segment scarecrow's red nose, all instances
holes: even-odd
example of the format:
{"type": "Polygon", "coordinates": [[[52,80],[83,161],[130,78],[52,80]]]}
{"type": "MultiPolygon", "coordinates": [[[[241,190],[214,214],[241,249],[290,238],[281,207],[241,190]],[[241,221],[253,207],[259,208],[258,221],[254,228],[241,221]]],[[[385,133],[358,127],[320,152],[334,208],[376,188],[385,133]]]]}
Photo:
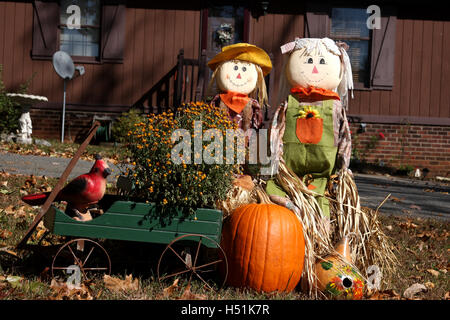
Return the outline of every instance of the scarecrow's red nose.
{"type": "Polygon", "coordinates": [[[240,73],[237,75],[237,79],[241,79],[241,77],[240,73]]]}
{"type": "Polygon", "coordinates": [[[316,67],[315,65],[312,71],[313,75],[315,73],[318,73],[318,71],[316,67]]]}

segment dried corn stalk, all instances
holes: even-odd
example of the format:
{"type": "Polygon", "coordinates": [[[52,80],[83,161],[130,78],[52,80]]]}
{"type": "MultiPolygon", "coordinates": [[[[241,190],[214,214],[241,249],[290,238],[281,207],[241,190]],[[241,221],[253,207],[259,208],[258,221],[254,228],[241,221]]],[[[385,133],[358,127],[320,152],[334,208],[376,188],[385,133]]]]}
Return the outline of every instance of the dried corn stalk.
{"type": "Polygon", "coordinates": [[[276,177],[277,182],[288,195],[290,199],[295,206],[294,211],[302,224],[305,242],[305,259],[302,277],[303,285],[304,289],[308,290],[310,295],[317,297],[315,270],[315,264],[318,259],[330,253],[333,249],[330,238],[327,221],[324,217],[320,206],[315,198],[318,194],[308,189],[301,179],[297,177],[295,173],[288,168],[282,159],[279,165],[279,171],[276,177]]]}
{"type": "Polygon", "coordinates": [[[352,235],[350,242],[351,252],[352,259],[360,270],[366,270],[371,265],[376,265],[381,269],[385,276],[394,274],[398,261],[395,255],[393,247],[389,239],[382,230],[378,217],[378,210],[383,203],[375,210],[361,207],[357,188],[352,176],[347,170],[342,170],[337,177],[337,184],[335,190],[330,183],[328,190],[330,203],[330,211],[332,219],[332,238],[336,241],[347,235],[352,235]]]}

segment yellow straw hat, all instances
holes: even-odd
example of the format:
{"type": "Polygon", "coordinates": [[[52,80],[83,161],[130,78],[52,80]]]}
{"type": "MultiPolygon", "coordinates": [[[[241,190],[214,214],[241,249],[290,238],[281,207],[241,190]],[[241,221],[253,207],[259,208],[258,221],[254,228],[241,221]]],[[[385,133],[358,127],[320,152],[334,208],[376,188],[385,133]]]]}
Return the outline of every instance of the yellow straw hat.
{"type": "Polygon", "coordinates": [[[222,48],[222,52],[219,53],[213,58],[208,62],[208,66],[214,71],[222,62],[232,60],[238,60],[250,62],[256,64],[260,66],[265,77],[270,72],[272,68],[272,64],[270,58],[266,52],[262,49],[254,45],[246,43],[239,43],[227,46],[222,48]]]}

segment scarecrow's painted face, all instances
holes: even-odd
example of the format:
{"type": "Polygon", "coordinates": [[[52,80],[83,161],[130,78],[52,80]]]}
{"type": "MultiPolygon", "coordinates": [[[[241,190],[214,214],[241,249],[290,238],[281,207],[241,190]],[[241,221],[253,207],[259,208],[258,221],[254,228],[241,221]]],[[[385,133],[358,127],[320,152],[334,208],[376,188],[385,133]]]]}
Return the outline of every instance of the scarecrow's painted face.
{"type": "Polygon", "coordinates": [[[313,50],[310,55],[307,55],[304,48],[293,52],[290,56],[286,68],[286,76],[291,86],[292,87],[299,86],[307,88],[311,86],[329,90],[333,90],[337,88],[341,79],[340,75],[341,67],[340,58],[322,47],[322,54],[318,54],[317,50],[313,50]]]}
{"type": "Polygon", "coordinates": [[[258,76],[257,72],[256,67],[253,63],[243,61],[234,60],[228,61],[222,64],[216,76],[218,86],[221,91],[226,92],[231,91],[240,93],[244,94],[248,94],[255,90],[257,82],[258,76]]]}

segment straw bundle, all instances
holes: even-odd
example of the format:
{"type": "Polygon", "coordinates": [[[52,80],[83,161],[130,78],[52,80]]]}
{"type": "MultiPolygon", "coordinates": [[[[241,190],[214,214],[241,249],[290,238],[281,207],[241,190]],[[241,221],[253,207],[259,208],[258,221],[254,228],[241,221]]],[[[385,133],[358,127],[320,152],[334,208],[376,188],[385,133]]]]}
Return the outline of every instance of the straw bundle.
{"type": "Polygon", "coordinates": [[[252,203],[256,203],[257,201],[255,194],[252,190],[249,190],[235,184],[228,192],[225,200],[216,202],[216,208],[222,211],[224,218],[228,217],[234,210],[241,206],[252,203]]]}
{"type": "Polygon", "coordinates": [[[331,182],[328,189],[330,204],[330,211],[332,219],[332,238],[337,241],[347,235],[352,235],[350,242],[352,259],[360,270],[366,270],[371,265],[376,265],[382,270],[385,275],[391,275],[395,272],[398,262],[389,239],[382,230],[378,216],[378,210],[384,202],[384,200],[376,210],[361,207],[357,188],[352,176],[347,170],[342,170],[337,177],[336,189],[331,182]]]}
{"type": "Polygon", "coordinates": [[[288,195],[290,199],[295,206],[293,210],[302,224],[305,241],[305,260],[302,278],[304,289],[308,290],[310,295],[317,296],[317,290],[314,289],[316,281],[315,274],[315,264],[318,259],[325,255],[329,254],[333,249],[330,239],[327,218],[324,217],[320,206],[315,198],[318,194],[308,189],[301,179],[291,170],[286,166],[285,161],[281,159],[278,173],[276,179],[278,183],[288,195]]]}

